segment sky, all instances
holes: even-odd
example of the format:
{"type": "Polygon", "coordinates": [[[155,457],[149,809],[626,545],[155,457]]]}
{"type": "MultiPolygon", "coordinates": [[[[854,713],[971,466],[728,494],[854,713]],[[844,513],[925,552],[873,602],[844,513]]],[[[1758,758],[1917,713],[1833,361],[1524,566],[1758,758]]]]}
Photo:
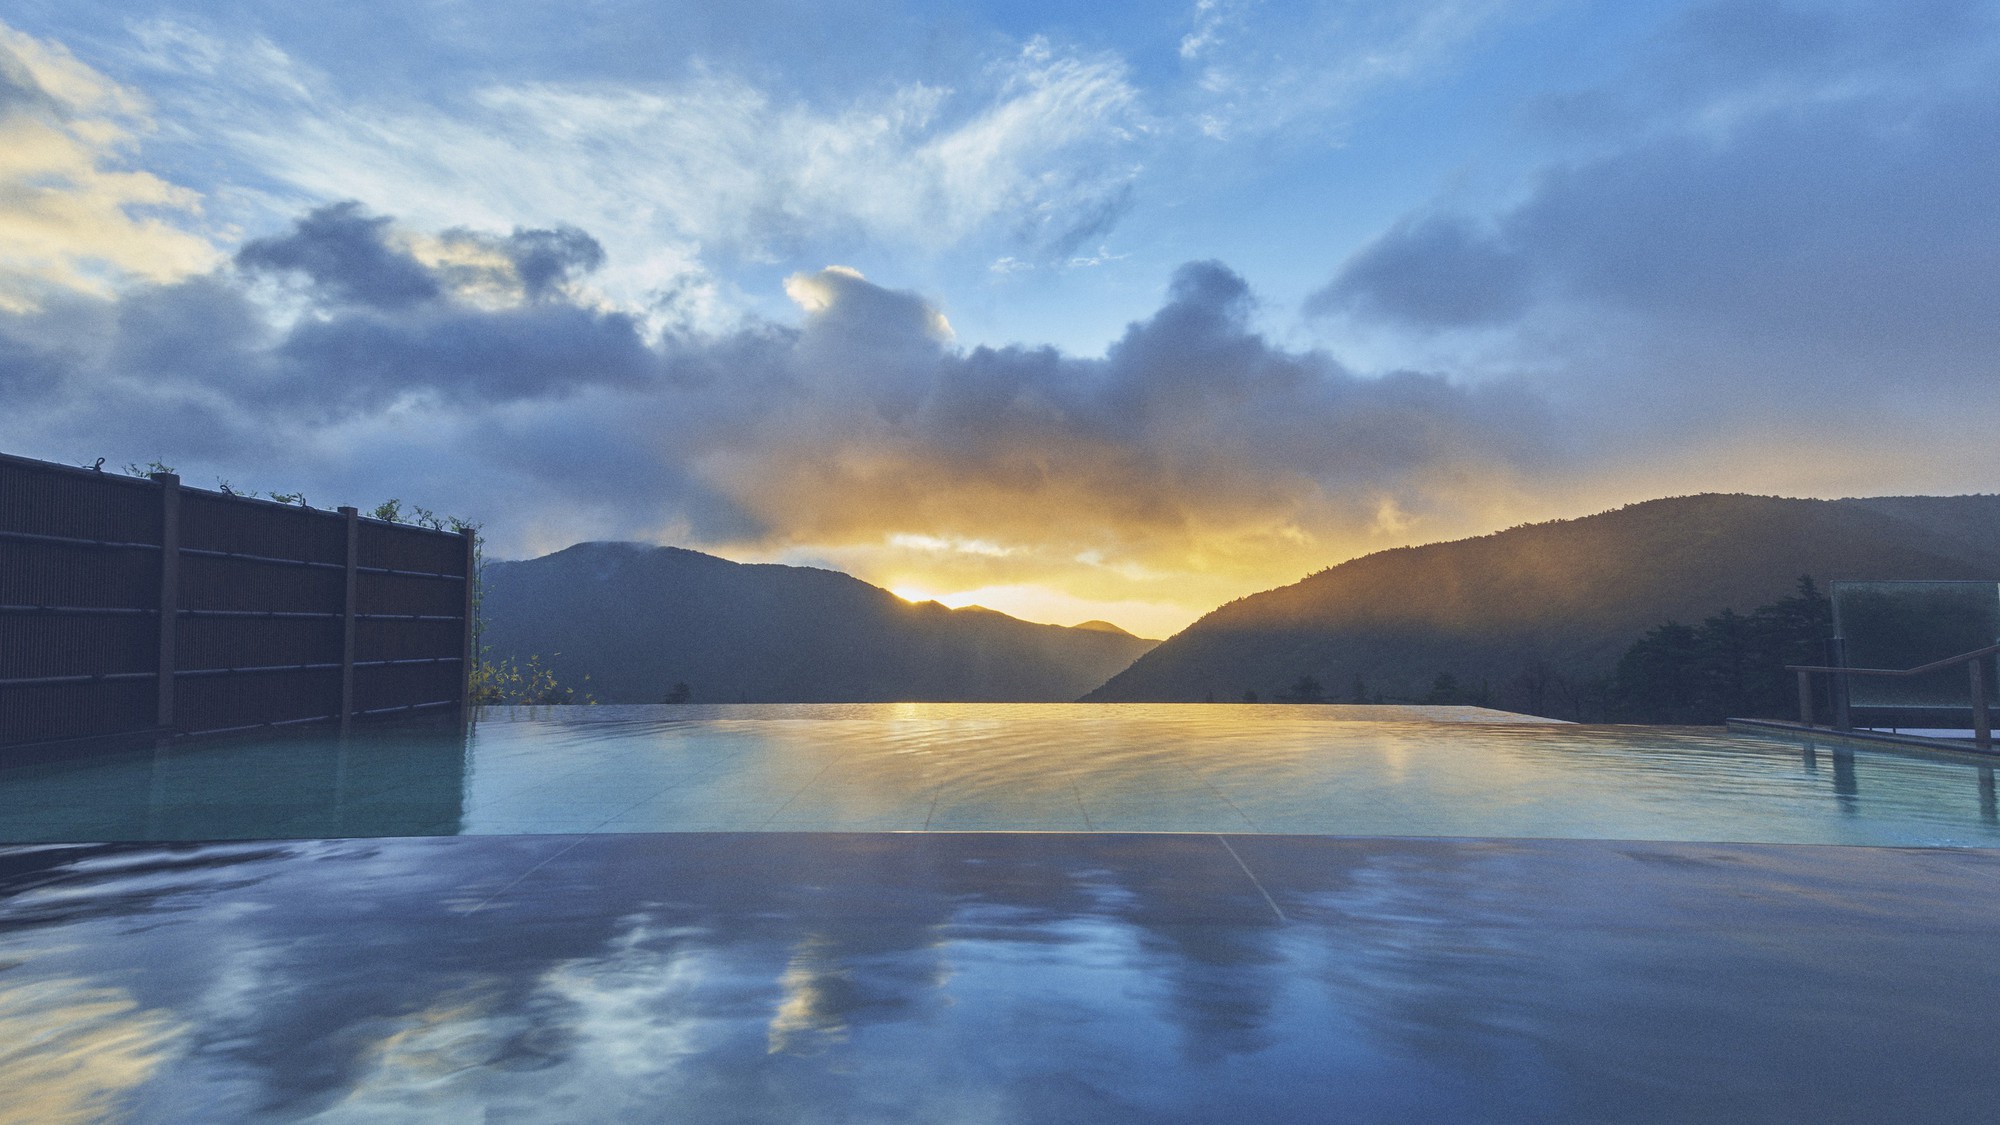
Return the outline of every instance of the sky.
{"type": "Polygon", "coordinates": [[[218,2],[12,0],[0,21],[0,452],[76,464],[168,464],[191,485],[301,494],[316,508],[399,500],[481,524],[491,557],[530,557],[588,539],[627,539],[844,571],[904,594],[1065,624],[1096,618],[1164,637],[1217,605],[1372,551],[1709,490],[1821,497],[2000,490],[2000,5],[1956,0],[1701,3],[1563,0],[1204,1],[1159,5],[814,3],[218,2]]]}

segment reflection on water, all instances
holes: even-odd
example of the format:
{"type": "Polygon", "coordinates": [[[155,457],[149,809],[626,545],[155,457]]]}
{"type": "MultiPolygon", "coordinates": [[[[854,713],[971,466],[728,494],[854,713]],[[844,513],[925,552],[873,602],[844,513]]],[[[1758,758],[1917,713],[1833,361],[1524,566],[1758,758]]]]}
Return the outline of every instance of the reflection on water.
{"type": "Polygon", "coordinates": [[[1856,773],[1855,754],[1851,748],[1837,745],[1830,750],[1833,763],[1833,788],[1842,813],[1852,815],[1859,811],[1859,786],[1856,773]]]}
{"type": "Polygon", "coordinates": [[[232,739],[66,759],[39,760],[0,769],[0,839],[13,841],[98,840],[200,840],[451,834],[460,830],[466,782],[466,732],[454,727],[426,727],[404,732],[375,732],[346,738],[294,735],[271,740],[232,739]]]}
{"type": "Polygon", "coordinates": [[[567,708],[564,718],[481,722],[469,730],[333,740],[242,741],[0,770],[0,841],[179,840],[679,831],[1050,830],[1709,840],[1970,846],[2000,844],[1989,777],[1975,761],[1840,747],[1801,748],[1696,728],[1597,727],[1481,720],[1494,714],[1467,708],[1426,709],[1325,707],[993,705],[921,705],[567,708]]]}
{"type": "MultiPolygon", "coordinates": [[[[120,1101],[150,1080],[171,1056],[183,1027],[162,1012],[142,1009],[121,989],[98,987],[79,979],[32,979],[10,988],[8,976],[0,972],[0,1088],[7,1103],[0,1111],[0,1121],[36,1122],[45,1125],[99,1122],[115,1117],[120,1101]]],[[[0,964],[1,969],[19,969],[19,964],[0,964]]]]}
{"type": "Polygon", "coordinates": [[[2000,926],[1991,852],[1549,841],[1349,840],[1270,836],[1217,837],[1041,834],[827,835],[795,833],[47,847],[0,849],[0,1069],[10,1098],[0,1117],[166,1120],[1186,1121],[1199,1120],[1978,1120],[1989,1109],[1984,1076],[2000,1018],[1975,998],[1996,994],[2000,967],[1987,953],[2000,926]]]}

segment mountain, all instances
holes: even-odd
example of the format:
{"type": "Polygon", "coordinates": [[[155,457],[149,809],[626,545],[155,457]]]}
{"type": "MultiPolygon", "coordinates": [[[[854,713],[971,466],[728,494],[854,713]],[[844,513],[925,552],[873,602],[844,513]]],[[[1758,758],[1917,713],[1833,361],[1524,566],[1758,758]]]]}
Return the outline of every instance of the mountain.
{"type": "Polygon", "coordinates": [[[482,582],[483,637],[490,659],[523,659],[538,653],[564,686],[580,687],[602,702],[657,703],[683,683],[694,702],[1072,701],[1158,643],[1115,630],[1034,624],[979,607],[951,609],[934,602],[915,604],[845,574],[804,567],[740,564],[689,550],[624,543],[583,543],[538,559],[487,564],[482,582]]]}
{"type": "Polygon", "coordinates": [[[1082,630],[1108,633],[1126,636],[1134,636],[1115,624],[1101,620],[1089,620],[1078,624],[1072,628],[1082,630]]]}
{"type": "Polygon", "coordinates": [[[1236,700],[1249,690],[1268,700],[1309,674],[1337,701],[1349,698],[1358,677],[1369,692],[1420,699],[1443,674],[1466,686],[1492,685],[1500,705],[1517,704],[1503,689],[1528,673],[1586,679],[1607,675],[1621,653],[1651,627],[1670,621],[1695,623],[1728,607],[1743,613],[1792,592],[1801,574],[1825,585],[1838,579],[2000,579],[2000,496],[1894,497],[1820,501],[1740,495],[1699,495],[1646,502],[1584,518],[1528,525],[1477,538],[1379,552],[1332,567],[1292,585],[1232,601],[1155,648],[1085,698],[1089,701],[1165,701],[1236,700]]]}

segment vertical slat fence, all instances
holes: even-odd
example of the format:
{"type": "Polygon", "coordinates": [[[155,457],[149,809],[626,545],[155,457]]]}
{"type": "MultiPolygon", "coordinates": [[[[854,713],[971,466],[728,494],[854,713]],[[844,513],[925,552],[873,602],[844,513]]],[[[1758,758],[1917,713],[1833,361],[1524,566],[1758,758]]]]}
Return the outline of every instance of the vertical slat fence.
{"type": "Polygon", "coordinates": [[[470,535],[365,519],[351,509],[327,512],[186,487],[168,473],[142,479],[0,455],[0,748],[120,735],[188,736],[311,722],[347,724],[356,717],[463,708],[468,690],[472,556],[470,535]]]}

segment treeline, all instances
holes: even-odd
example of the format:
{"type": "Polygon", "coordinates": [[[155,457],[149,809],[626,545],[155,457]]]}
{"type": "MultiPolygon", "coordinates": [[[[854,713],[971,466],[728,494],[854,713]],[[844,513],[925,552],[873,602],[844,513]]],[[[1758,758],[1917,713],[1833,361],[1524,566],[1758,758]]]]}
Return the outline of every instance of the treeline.
{"type": "Polygon", "coordinates": [[[1825,638],[1832,635],[1831,604],[1809,577],[1800,577],[1796,593],[1741,616],[1727,609],[1695,626],[1669,622],[1651,629],[1622,655],[1611,681],[1608,701],[1611,721],[1670,724],[1719,724],[1729,717],[1797,718],[1798,708],[1797,678],[1785,665],[1823,663],[1825,638]]]}
{"type": "MultiPolygon", "coordinates": [[[[1479,705],[1582,722],[1718,725],[1731,717],[1796,718],[1798,710],[1797,679],[1785,666],[1823,662],[1825,639],[1832,634],[1831,603],[1809,576],[1801,576],[1793,594],[1742,615],[1727,608],[1695,625],[1669,621],[1647,631],[1622,654],[1609,675],[1594,677],[1567,676],[1542,662],[1533,662],[1505,681],[1465,683],[1442,671],[1423,694],[1394,694],[1375,691],[1358,675],[1345,691],[1330,690],[1308,674],[1270,698],[1279,703],[1374,703],[1479,705]]],[[[1257,702],[1253,693],[1245,692],[1246,702],[1257,702]]]]}
{"type": "Polygon", "coordinates": [[[1833,634],[1831,603],[1809,576],[1800,576],[1795,593],[1741,615],[1729,607],[1693,626],[1670,620],[1647,631],[1622,654],[1608,677],[1572,678],[1533,664],[1497,690],[1497,707],[1582,722],[1719,725],[1729,718],[1797,718],[1797,680],[1785,666],[1823,663],[1825,639],[1833,634]]]}

